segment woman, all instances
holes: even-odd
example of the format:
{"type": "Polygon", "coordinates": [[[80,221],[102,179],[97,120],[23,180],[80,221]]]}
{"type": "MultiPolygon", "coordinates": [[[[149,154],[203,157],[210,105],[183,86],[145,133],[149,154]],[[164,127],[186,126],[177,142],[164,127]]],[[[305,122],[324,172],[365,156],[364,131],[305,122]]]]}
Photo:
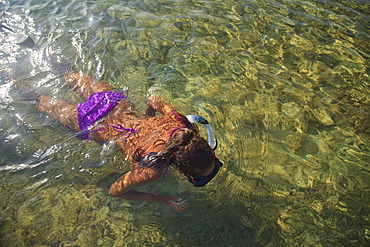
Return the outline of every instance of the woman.
{"type": "Polygon", "coordinates": [[[109,195],[129,200],[155,202],[159,202],[172,207],[175,212],[187,208],[187,201],[170,195],[158,195],[137,191],[138,187],[152,183],[161,177],[167,170],[170,165],[182,172],[194,186],[199,187],[203,186],[211,180],[217,173],[222,164],[214,155],[212,149],[205,139],[199,136],[197,127],[172,107],[154,96],[150,97],[147,102],[148,108],[144,116],[137,116],[132,105],[123,93],[117,92],[107,83],[96,80],[73,69],[67,63],[59,62],[53,57],[51,62],[59,71],[67,82],[79,95],[86,102],[78,104],[38,94],[29,85],[22,81],[14,81],[14,86],[19,89],[25,98],[36,101],[37,109],[55,118],[62,124],[75,132],[78,137],[91,139],[101,144],[113,141],[118,149],[123,152],[132,164],[132,170],[124,174],[110,186],[109,195]],[[161,116],[155,116],[155,111],[160,112],[161,116]]]}

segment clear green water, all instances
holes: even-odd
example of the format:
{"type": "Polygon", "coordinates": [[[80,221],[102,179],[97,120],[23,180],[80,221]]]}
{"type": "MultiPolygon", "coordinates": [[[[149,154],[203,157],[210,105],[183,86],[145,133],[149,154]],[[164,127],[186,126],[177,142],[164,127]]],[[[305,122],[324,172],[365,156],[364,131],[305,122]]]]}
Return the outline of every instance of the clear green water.
{"type": "MultiPolygon", "coordinates": [[[[128,89],[132,100],[139,109],[144,109],[146,96],[156,94],[173,104],[181,113],[202,115],[213,124],[220,142],[217,154],[225,165],[218,177],[204,188],[194,188],[173,171],[155,184],[145,187],[143,191],[161,194],[168,193],[189,199],[190,207],[185,211],[175,214],[170,208],[157,204],[131,202],[109,197],[107,191],[111,183],[128,169],[121,154],[87,141],[79,141],[53,120],[38,112],[5,84],[0,86],[0,158],[0,246],[366,246],[370,245],[370,116],[370,46],[370,2],[366,0],[342,1],[264,1],[184,1],[58,0],[0,0],[1,23],[30,36],[52,53],[60,54],[82,71],[114,85],[128,89]]],[[[74,101],[79,100],[75,94],[67,90],[63,82],[37,52],[22,49],[7,42],[7,38],[0,34],[0,67],[35,86],[42,93],[74,101]]]]}

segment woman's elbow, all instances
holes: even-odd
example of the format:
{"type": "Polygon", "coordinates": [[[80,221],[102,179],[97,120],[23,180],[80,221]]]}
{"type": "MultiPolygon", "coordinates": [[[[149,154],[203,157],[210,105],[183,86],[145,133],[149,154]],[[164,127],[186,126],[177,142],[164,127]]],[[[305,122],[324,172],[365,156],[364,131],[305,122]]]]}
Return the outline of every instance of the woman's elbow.
{"type": "Polygon", "coordinates": [[[122,195],[119,190],[116,189],[114,185],[112,185],[109,190],[108,193],[110,196],[114,197],[118,197],[122,195]]]}

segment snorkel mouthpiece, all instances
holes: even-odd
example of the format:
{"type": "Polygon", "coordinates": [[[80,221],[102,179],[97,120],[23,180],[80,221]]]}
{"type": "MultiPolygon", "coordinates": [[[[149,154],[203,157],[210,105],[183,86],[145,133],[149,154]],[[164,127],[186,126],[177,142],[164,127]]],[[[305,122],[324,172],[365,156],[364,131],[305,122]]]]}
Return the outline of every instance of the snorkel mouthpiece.
{"type": "Polygon", "coordinates": [[[217,147],[217,140],[215,137],[213,129],[211,125],[206,119],[198,115],[186,115],[186,118],[192,123],[196,123],[200,124],[206,129],[208,138],[208,143],[212,150],[214,151],[217,147]]]}

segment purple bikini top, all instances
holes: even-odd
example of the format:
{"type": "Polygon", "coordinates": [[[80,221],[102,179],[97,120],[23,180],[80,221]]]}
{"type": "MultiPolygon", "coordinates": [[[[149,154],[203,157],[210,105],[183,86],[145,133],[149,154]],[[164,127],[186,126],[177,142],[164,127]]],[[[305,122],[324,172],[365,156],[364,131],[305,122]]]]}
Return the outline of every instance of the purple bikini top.
{"type": "Polygon", "coordinates": [[[78,122],[80,129],[83,132],[78,136],[82,139],[89,139],[89,135],[91,131],[87,131],[89,127],[93,125],[99,120],[105,116],[117,105],[119,101],[128,97],[122,93],[118,92],[98,92],[89,96],[86,102],[80,103],[77,108],[78,114],[78,122]]]}

